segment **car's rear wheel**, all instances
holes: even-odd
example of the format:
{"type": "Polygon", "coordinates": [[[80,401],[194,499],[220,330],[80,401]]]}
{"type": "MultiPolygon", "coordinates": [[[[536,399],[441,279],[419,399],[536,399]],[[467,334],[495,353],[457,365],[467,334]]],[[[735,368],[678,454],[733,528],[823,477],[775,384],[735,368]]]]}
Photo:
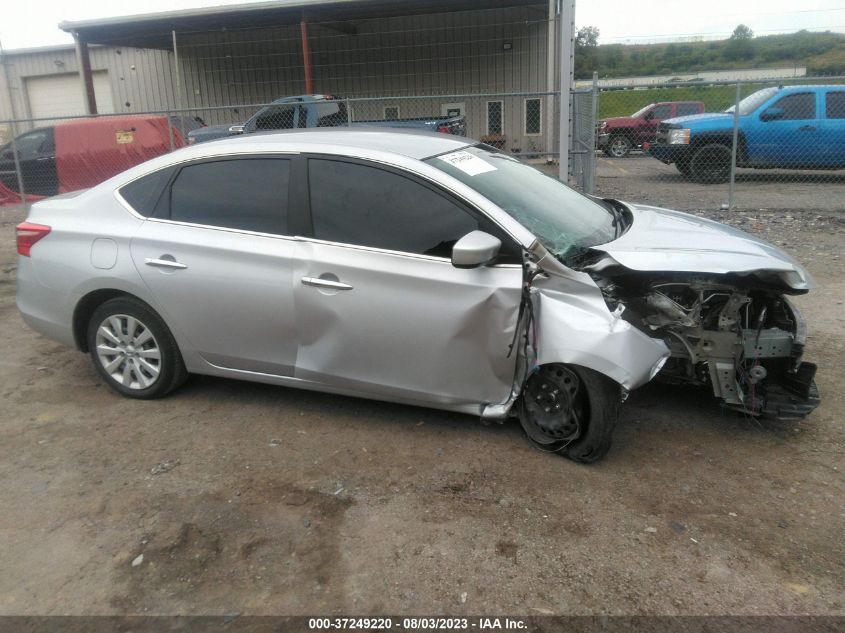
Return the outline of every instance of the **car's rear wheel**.
{"type": "Polygon", "coordinates": [[[687,159],[682,161],[677,161],[675,164],[678,171],[685,177],[689,178],[691,174],[691,170],[690,163],[687,159]]]}
{"type": "Polygon", "coordinates": [[[579,462],[590,463],[601,459],[609,450],[621,403],[621,391],[619,385],[607,377],[587,368],[560,364],[549,364],[541,367],[529,377],[524,388],[519,413],[521,424],[531,442],[542,450],[557,452],[579,462]]]}
{"type": "Polygon", "coordinates": [[[632,148],[632,144],[629,138],[624,135],[614,135],[609,140],[605,153],[609,156],[616,158],[624,158],[629,154],[632,148]]]}
{"type": "Polygon", "coordinates": [[[722,144],[709,144],[698,148],[691,157],[689,165],[691,178],[697,182],[708,184],[724,183],[729,179],[731,163],[731,149],[722,144]]]}
{"type": "Polygon", "coordinates": [[[89,322],[87,333],[88,348],[96,369],[112,389],[125,396],[142,399],[150,399],[162,397],[183,383],[187,375],[181,355],[171,333],[161,318],[145,303],[129,297],[120,297],[105,302],[95,310],[89,322]]]}

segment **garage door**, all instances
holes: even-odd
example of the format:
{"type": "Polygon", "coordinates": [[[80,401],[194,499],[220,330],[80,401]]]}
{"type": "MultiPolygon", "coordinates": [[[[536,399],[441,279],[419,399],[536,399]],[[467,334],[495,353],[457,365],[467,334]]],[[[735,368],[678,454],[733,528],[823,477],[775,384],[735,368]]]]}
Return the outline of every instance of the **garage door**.
{"type": "MultiPolygon", "coordinates": [[[[79,77],[76,73],[25,78],[25,84],[32,118],[58,118],[86,114],[86,109],[79,77]]],[[[105,114],[114,112],[114,105],[107,71],[97,71],[93,73],[94,86],[98,112],[105,114]]]]}

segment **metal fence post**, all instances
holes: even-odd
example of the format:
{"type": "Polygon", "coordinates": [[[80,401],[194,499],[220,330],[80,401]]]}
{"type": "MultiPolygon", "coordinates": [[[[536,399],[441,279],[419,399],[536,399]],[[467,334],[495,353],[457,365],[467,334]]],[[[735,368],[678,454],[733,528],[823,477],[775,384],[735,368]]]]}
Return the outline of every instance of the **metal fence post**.
{"type": "MultiPolygon", "coordinates": [[[[173,128],[173,123],[171,119],[170,111],[168,110],[165,115],[167,121],[169,142],[171,153],[175,148],[175,144],[173,128]]],[[[184,136],[182,137],[186,136],[184,133],[184,128],[179,132],[184,136]]],[[[183,141],[187,142],[186,137],[183,141]]]]}
{"type": "Polygon", "coordinates": [[[172,29],[172,41],[174,57],[175,75],[175,88],[176,96],[175,94],[177,108],[179,111],[181,125],[181,129],[185,130],[184,113],[182,99],[181,77],[181,73],[179,57],[177,45],[177,38],[176,31],[172,29]]]}
{"type": "Polygon", "coordinates": [[[21,204],[26,205],[26,195],[22,172],[20,164],[20,159],[16,145],[17,127],[16,122],[10,122],[11,142],[11,147],[13,154],[15,167],[16,177],[18,184],[19,196],[21,200],[21,204]]]}
{"type": "Polygon", "coordinates": [[[741,99],[741,84],[737,80],[736,87],[736,91],[734,109],[732,138],[730,176],[728,199],[728,209],[732,210],[734,205],[735,183],[737,155],[739,119],[739,103],[741,99]]]}
{"type": "Polygon", "coordinates": [[[571,126],[570,105],[572,98],[571,94],[573,70],[575,0],[562,0],[560,14],[560,76],[560,138],[559,179],[567,184],[569,180],[570,161],[569,157],[571,126]]]}
{"type": "Polygon", "coordinates": [[[352,122],[352,112],[350,99],[347,97],[345,101],[346,102],[347,124],[347,125],[351,126],[352,122]]]}
{"type": "Polygon", "coordinates": [[[588,148],[587,168],[588,176],[586,183],[587,185],[585,193],[592,194],[595,192],[595,184],[597,172],[597,158],[595,148],[596,135],[595,137],[598,102],[598,73],[594,70],[592,79],[591,110],[591,117],[590,121],[591,129],[591,138],[592,142],[588,148]]]}

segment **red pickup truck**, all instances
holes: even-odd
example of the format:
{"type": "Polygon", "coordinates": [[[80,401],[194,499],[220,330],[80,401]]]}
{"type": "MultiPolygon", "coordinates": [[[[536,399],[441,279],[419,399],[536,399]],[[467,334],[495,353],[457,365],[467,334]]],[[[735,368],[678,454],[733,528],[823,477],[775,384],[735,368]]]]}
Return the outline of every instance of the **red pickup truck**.
{"type": "Polygon", "coordinates": [[[703,102],[697,101],[678,101],[676,102],[663,102],[649,104],[628,117],[617,117],[600,120],[597,125],[598,139],[598,147],[607,155],[616,158],[621,158],[627,156],[631,150],[642,145],[647,142],[652,142],[656,136],[658,125],[663,120],[678,117],[703,113],[705,108],[703,102]]]}

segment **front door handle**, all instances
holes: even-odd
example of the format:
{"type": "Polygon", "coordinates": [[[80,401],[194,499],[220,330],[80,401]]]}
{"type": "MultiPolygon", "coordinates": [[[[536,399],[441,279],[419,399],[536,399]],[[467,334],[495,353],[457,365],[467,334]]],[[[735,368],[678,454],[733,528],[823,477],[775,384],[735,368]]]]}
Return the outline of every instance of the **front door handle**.
{"type": "Polygon", "coordinates": [[[304,285],[327,288],[335,290],[352,290],[353,286],[337,281],[327,279],[310,277],[303,277],[300,282],[304,285]]]}
{"type": "Polygon", "coordinates": [[[174,259],[154,258],[145,258],[145,264],[153,267],[177,269],[186,269],[187,265],[180,263],[174,259]]]}
{"type": "Polygon", "coordinates": [[[800,127],[799,126],[799,131],[815,131],[816,127],[812,125],[804,125],[800,127]]]}

